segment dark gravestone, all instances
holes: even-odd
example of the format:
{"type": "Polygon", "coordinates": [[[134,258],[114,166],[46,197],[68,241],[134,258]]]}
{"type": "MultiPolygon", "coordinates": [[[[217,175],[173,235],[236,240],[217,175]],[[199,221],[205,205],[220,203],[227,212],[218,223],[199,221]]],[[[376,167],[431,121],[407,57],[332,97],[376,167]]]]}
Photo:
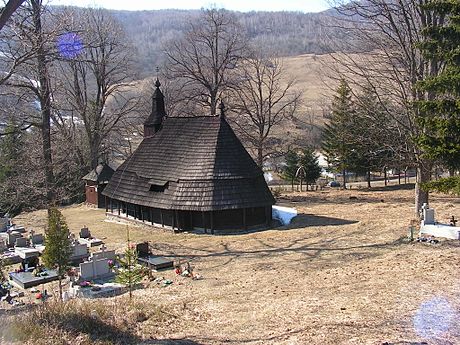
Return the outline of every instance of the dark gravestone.
{"type": "Polygon", "coordinates": [[[144,243],[140,243],[136,244],[136,249],[138,256],[139,257],[144,258],[142,257],[147,257],[151,254],[149,250],[149,246],[148,242],[142,242],[144,243]]]}
{"type": "Polygon", "coordinates": [[[57,272],[53,270],[47,270],[40,276],[36,276],[32,273],[28,272],[10,273],[9,274],[11,278],[16,284],[25,289],[43,284],[53,281],[58,279],[57,272]]]}
{"type": "Polygon", "coordinates": [[[80,237],[81,238],[90,238],[91,236],[91,234],[88,228],[87,227],[81,228],[79,235],[80,237]]]}
{"type": "Polygon", "coordinates": [[[174,264],[174,261],[168,258],[156,256],[150,256],[146,257],[139,257],[138,262],[146,266],[155,270],[170,268],[173,268],[174,264]]]}

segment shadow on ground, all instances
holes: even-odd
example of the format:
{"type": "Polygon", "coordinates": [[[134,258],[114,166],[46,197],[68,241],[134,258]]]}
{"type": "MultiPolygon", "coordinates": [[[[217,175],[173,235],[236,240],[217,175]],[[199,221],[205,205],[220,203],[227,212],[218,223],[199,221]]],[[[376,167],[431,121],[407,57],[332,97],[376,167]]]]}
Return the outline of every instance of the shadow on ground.
{"type": "Polygon", "coordinates": [[[337,218],[300,213],[293,219],[291,223],[283,228],[286,229],[294,229],[303,228],[311,226],[337,226],[354,224],[359,222],[355,220],[349,220],[337,218]]]}
{"type": "Polygon", "coordinates": [[[325,261],[333,262],[338,265],[356,260],[367,259],[381,255],[386,252],[395,249],[406,242],[405,236],[390,242],[361,244],[349,244],[342,242],[350,236],[352,237],[366,230],[361,229],[327,238],[322,238],[316,241],[312,241],[307,238],[299,238],[284,242],[280,242],[261,239],[252,239],[252,246],[241,248],[239,242],[221,242],[218,246],[214,243],[202,246],[197,246],[181,243],[158,243],[153,246],[154,250],[167,257],[190,259],[224,259],[223,262],[216,261],[214,268],[227,265],[239,259],[258,259],[277,260],[285,265],[305,265],[320,264],[325,261]],[[290,255],[297,254],[295,258],[290,255]]]}
{"type": "Polygon", "coordinates": [[[200,343],[193,340],[185,339],[163,339],[159,340],[151,340],[140,343],[143,345],[204,345],[204,343],[200,343]]]}
{"type": "Polygon", "coordinates": [[[407,190],[414,190],[415,188],[415,184],[413,183],[407,183],[409,184],[393,185],[385,186],[373,187],[370,188],[365,190],[374,191],[388,191],[407,190]]]}

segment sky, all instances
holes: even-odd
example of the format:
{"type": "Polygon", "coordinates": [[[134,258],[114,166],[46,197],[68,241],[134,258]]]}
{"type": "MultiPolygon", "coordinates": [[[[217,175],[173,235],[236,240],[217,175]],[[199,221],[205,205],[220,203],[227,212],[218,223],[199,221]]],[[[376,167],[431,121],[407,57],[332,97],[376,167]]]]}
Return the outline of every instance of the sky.
{"type": "Polygon", "coordinates": [[[47,0],[50,5],[70,5],[84,7],[101,7],[109,9],[124,10],[144,10],[167,9],[199,9],[205,7],[215,6],[219,8],[225,8],[229,10],[244,11],[260,10],[269,11],[290,11],[313,12],[319,12],[328,9],[328,0],[215,0],[217,1],[202,0],[127,0],[47,0]]]}

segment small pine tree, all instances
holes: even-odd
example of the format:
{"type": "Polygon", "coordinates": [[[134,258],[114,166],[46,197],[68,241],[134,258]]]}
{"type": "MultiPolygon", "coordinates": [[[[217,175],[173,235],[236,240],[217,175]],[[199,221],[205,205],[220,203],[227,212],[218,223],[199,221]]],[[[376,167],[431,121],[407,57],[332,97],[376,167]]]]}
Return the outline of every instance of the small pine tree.
{"type": "Polygon", "coordinates": [[[146,274],[145,268],[138,264],[138,256],[136,248],[130,244],[129,235],[129,229],[127,229],[128,245],[124,253],[124,257],[118,257],[118,261],[121,267],[117,270],[116,281],[117,282],[124,285],[128,287],[129,291],[129,296],[130,302],[132,299],[132,292],[134,287],[142,281],[146,274]]]}
{"type": "Polygon", "coordinates": [[[295,151],[289,150],[291,151],[288,151],[285,158],[285,162],[286,164],[283,170],[283,178],[291,182],[292,187],[293,189],[294,182],[296,178],[296,174],[299,164],[299,156],[297,152],[295,151]]]}
{"type": "Polygon", "coordinates": [[[48,225],[45,231],[45,236],[46,246],[43,255],[43,262],[47,268],[56,269],[59,281],[59,295],[61,301],[62,299],[62,278],[70,266],[70,258],[72,254],[72,249],[69,237],[70,232],[62,214],[57,208],[50,208],[48,211],[48,225]]]}
{"type": "Polygon", "coordinates": [[[314,150],[310,149],[311,148],[307,148],[302,150],[302,155],[299,161],[300,165],[305,169],[306,174],[305,179],[307,184],[313,184],[321,175],[321,168],[318,162],[318,157],[314,154],[314,150]]]}

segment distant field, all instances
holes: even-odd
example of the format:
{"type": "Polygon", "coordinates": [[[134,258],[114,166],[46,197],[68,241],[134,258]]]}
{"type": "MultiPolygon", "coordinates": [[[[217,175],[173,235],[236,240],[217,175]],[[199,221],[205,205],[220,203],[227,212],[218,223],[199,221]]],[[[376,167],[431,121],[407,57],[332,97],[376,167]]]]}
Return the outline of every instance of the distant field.
{"type": "MultiPolygon", "coordinates": [[[[161,305],[165,313],[135,325],[130,331],[146,344],[303,344],[342,345],[420,344],[460,344],[460,329],[457,323],[460,306],[460,245],[458,241],[443,241],[436,245],[408,243],[406,239],[409,222],[413,217],[413,190],[371,191],[363,190],[331,191],[286,194],[279,203],[297,208],[299,215],[291,225],[256,233],[222,236],[200,235],[185,233],[178,234],[142,226],[130,226],[131,238],[136,241],[149,240],[156,254],[191,260],[196,272],[203,276],[203,280],[196,281],[176,276],[171,270],[155,274],[173,280],[172,286],[163,287],[150,283],[146,289],[135,291],[135,299],[147,309],[161,305]]],[[[106,222],[103,211],[81,206],[73,206],[62,209],[71,229],[75,232],[86,224],[96,236],[104,238],[110,248],[122,249],[125,245],[126,225],[106,222]]],[[[452,214],[460,218],[460,200],[456,198],[434,195],[430,205],[435,208],[438,220],[446,221],[452,214]]],[[[18,216],[16,222],[40,229],[46,212],[40,211],[18,216]]],[[[126,295],[104,301],[107,309],[125,303],[126,295]]],[[[91,341],[102,340],[93,335],[91,341]]]]}

